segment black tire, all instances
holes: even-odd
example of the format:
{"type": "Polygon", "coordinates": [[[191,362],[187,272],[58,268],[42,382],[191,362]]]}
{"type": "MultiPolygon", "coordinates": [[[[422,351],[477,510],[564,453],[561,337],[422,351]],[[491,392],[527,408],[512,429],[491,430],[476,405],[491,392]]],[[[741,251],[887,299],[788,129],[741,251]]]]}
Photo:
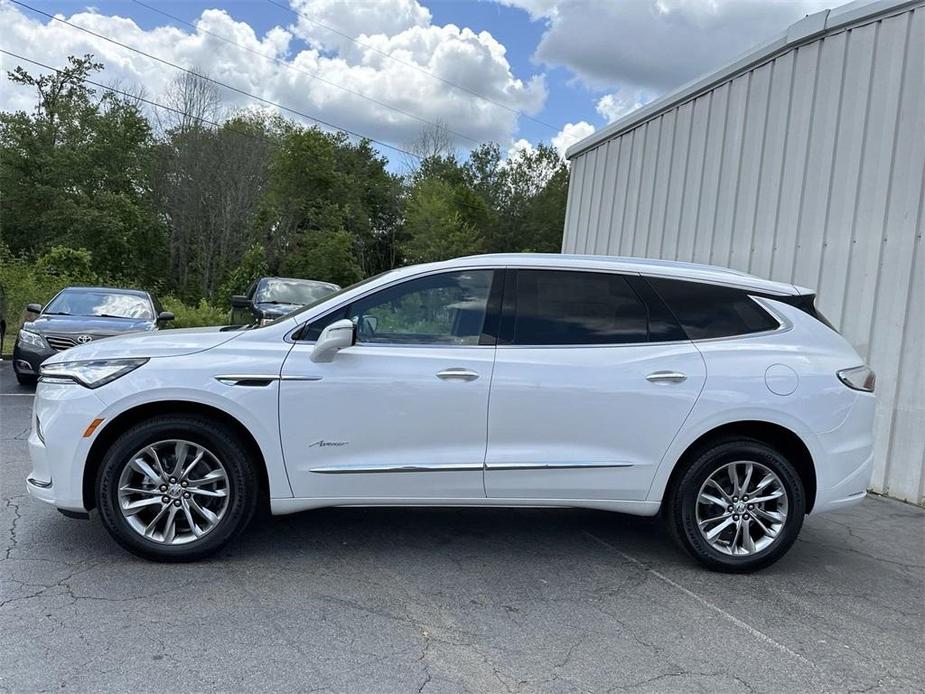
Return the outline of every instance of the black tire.
{"type": "Polygon", "coordinates": [[[745,573],[755,571],[773,564],[788,551],[798,536],[805,516],[806,500],[803,484],[795,468],[779,451],[759,441],[750,439],[736,439],[716,443],[696,454],[666,496],[666,519],[675,538],[691,556],[710,569],[730,573],[745,573]],[[733,556],[713,547],[700,531],[697,518],[697,500],[703,486],[711,475],[731,463],[740,461],[758,463],[776,475],[786,493],[788,506],[785,522],[769,545],[749,554],[733,556]]]}
{"type": "Polygon", "coordinates": [[[16,379],[19,384],[23,386],[32,386],[36,385],[37,381],[37,377],[35,375],[25,374],[16,373],[16,379]]]}
{"type": "Polygon", "coordinates": [[[106,529],[123,548],[136,555],[150,560],[166,562],[185,562],[198,560],[214,554],[235,538],[250,522],[257,506],[259,491],[258,477],[252,464],[245,455],[246,447],[236,434],[220,423],[204,416],[190,415],[163,415],[141,422],[124,433],[111,445],[104,457],[98,472],[95,489],[97,506],[106,529]],[[135,454],[148,445],[171,439],[181,439],[206,448],[221,462],[227,472],[228,488],[228,506],[214,527],[201,537],[186,544],[164,544],[144,537],[129,524],[119,507],[118,490],[120,476],[135,454]]]}

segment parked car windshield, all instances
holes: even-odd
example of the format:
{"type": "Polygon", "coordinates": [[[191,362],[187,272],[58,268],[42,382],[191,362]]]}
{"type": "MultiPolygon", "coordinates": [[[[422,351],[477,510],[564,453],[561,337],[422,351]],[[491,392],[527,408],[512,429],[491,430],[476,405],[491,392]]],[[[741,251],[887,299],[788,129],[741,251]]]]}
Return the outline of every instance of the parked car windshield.
{"type": "Polygon", "coordinates": [[[330,301],[344,294],[369,283],[395,271],[393,270],[388,270],[360,281],[352,285],[345,287],[339,289],[319,298],[295,311],[286,315],[280,317],[273,321],[266,323],[258,327],[264,327],[277,324],[283,321],[295,318],[304,313],[313,309],[322,303],[330,301]]]}
{"type": "Polygon", "coordinates": [[[331,294],[335,291],[332,285],[320,282],[271,278],[263,281],[257,288],[254,299],[254,303],[275,303],[299,305],[310,304],[331,294]]]}
{"type": "Polygon", "coordinates": [[[57,315],[98,316],[142,320],[153,320],[153,314],[150,304],[146,298],[139,295],[101,290],[67,289],[60,292],[45,308],[43,313],[57,315]]]}

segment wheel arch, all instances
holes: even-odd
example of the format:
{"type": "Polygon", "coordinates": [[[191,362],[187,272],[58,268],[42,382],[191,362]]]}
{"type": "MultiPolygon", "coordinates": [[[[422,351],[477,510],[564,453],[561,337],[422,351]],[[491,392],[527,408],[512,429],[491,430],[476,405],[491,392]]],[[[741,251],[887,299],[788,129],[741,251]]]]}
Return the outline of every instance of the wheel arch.
{"type": "Polygon", "coordinates": [[[686,467],[701,451],[721,441],[736,438],[747,438],[757,440],[779,451],[793,464],[801,478],[806,494],[806,513],[811,513],[816,499],[817,487],[815,464],[809,448],[800,436],[790,429],[780,424],[758,420],[742,420],[719,425],[702,434],[687,447],[679,457],[672,470],[665,487],[666,495],[673,489],[686,467]]]}
{"type": "Polygon", "coordinates": [[[82,480],[82,493],[84,508],[90,510],[96,506],[95,489],[97,473],[107,450],[120,435],[138,423],[159,415],[201,415],[220,421],[235,431],[245,445],[250,459],[255,462],[255,468],[260,486],[258,493],[259,503],[268,507],[269,501],[269,483],[266,460],[257,441],[245,425],[232,415],[217,407],[199,402],[180,400],[161,400],[137,405],[120,413],[101,430],[93,442],[88,452],[82,480]]]}

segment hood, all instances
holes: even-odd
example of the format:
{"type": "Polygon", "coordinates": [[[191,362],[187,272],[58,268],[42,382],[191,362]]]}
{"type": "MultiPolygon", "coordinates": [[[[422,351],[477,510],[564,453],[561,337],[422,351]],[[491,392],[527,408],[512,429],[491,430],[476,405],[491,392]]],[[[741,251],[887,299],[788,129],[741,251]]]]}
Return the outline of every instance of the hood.
{"type": "Polygon", "coordinates": [[[140,331],[149,331],[155,329],[155,324],[153,320],[118,318],[111,318],[92,316],[42,315],[34,320],[23,325],[23,329],[42,334],[86,334],[96,337],[100,337],[140,331]]]}
{"type": "Polygon", "coordinates": [[[137,357],[171,357],[187,355],[207,350],[229,341],[242,334],[240,331],[223,331],[218,326],[207,328],[175,329],[135,333],[110,337],[106,339],[77,346],[58,353],[48,358],[45,363],[56,363],[82,360],[137,357]]]}

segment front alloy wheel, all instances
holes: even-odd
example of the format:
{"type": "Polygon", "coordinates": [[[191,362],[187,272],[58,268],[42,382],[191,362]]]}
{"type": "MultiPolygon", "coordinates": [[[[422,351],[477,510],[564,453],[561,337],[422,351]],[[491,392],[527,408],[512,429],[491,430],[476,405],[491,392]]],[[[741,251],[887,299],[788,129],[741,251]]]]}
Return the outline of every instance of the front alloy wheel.
{"type": "Polygon", "coordinates": [[[665,511],[674,534],[687,551],[700,562],[713,569],[730,572],[749,572],[771,565],[787,552],[799,533],[805,512],[805,494],[801,478],[792,464],[782,453],[762,442],[749,439],[721,441],[698,453],[667,494],[665,511]]]}
{"type": "Polygon", "coordinates": [[[120,511],[132,529],[145,539],[165,544],[179,545],[195,541],[213,530],[221,521],[227,510],[229,498],[228,477],[225,467],[218,458],[204,447],[188,441],[171,439],[153,443],[136,452],[120,474],[118,493],[120,511]]]}
{"type": "Polygon", "coordinates": [[[254,467],[246,455],[248,448],[235,431],[220,422],[201,415],[159,415],[134,426],[117,438],[103,457],[97,478],[97,505],[106,528],[117,542],[127,550],[145,558],[162,561],[189,561],[202,558],[216,552],[243,530],[254,514],[257,503],[258,481],[254,467]]]}

